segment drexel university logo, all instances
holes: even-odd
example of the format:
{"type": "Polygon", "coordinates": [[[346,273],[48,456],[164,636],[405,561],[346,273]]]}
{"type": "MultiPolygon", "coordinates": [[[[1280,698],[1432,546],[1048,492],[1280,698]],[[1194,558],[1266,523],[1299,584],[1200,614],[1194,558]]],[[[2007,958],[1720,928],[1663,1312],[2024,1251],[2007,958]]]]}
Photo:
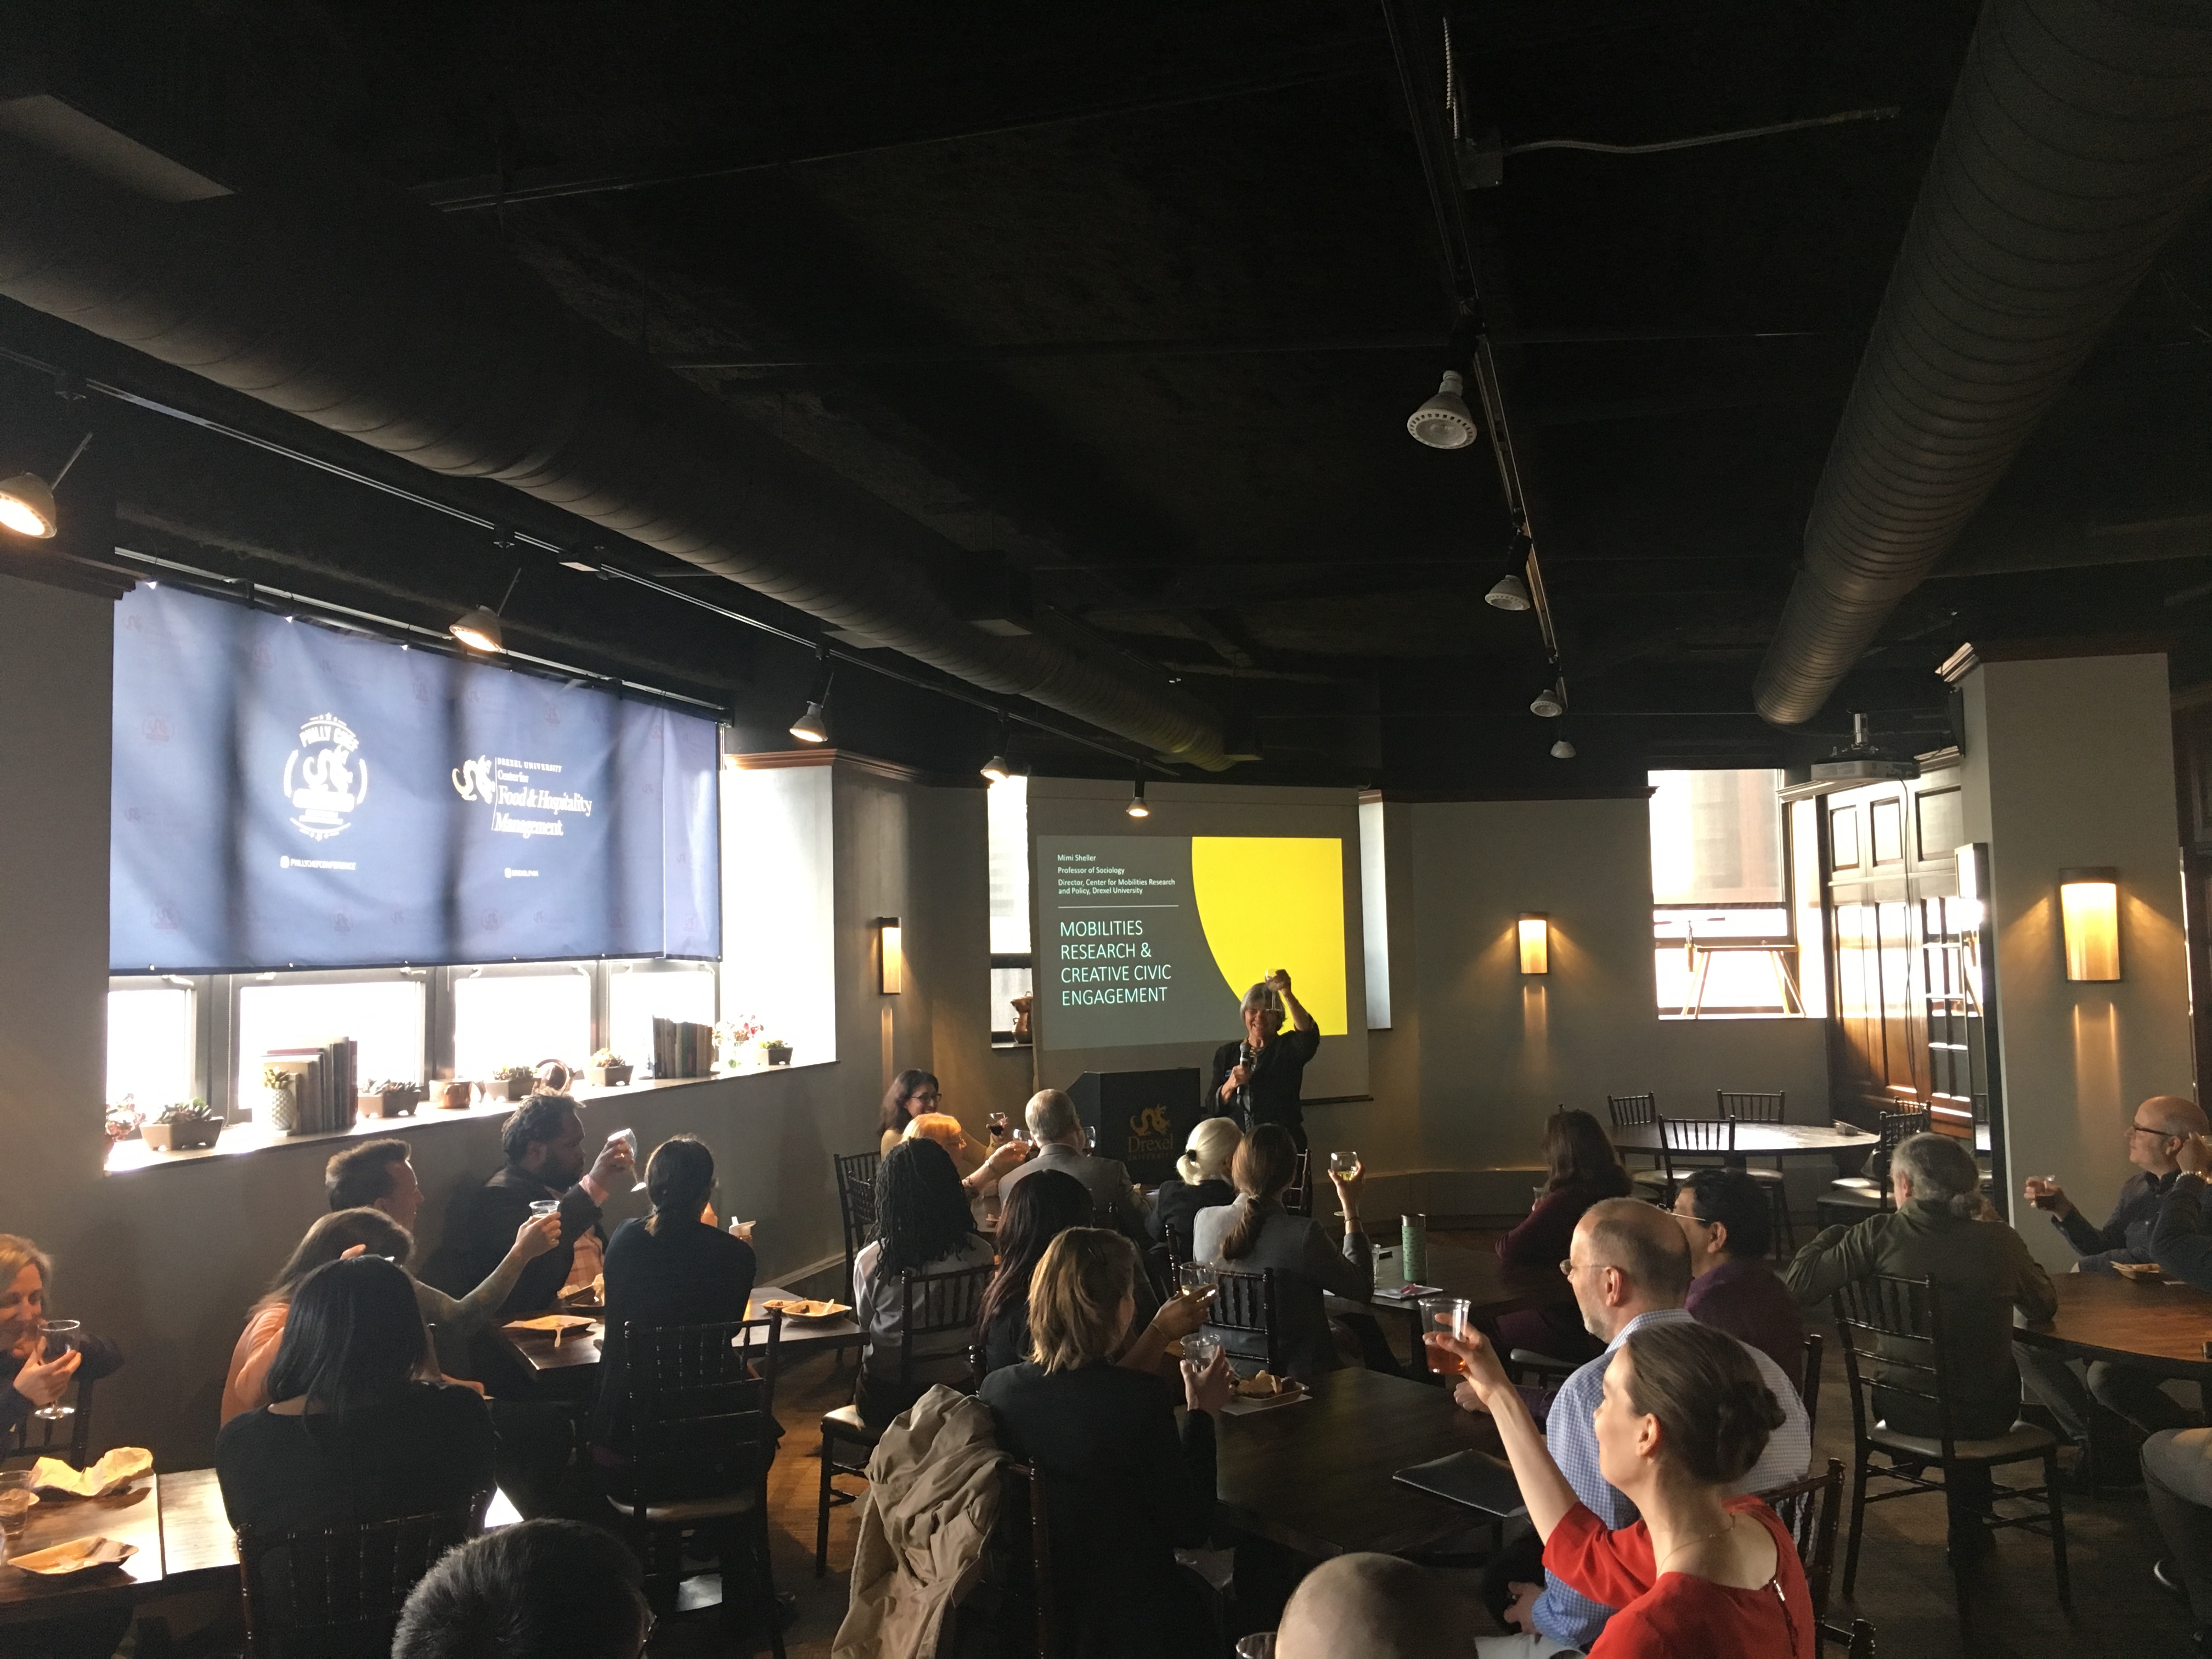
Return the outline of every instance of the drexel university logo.
{"type": "Polygon", "coordinates": [[[286,761],[283,780],[285,795],[297,811],[290,822],[305,835],[318,842],[331,839],[349,826],[349,816],[365,800],[368,784],[368,763],[359,756],[360,740],[345,721],[328,712],[308,720],[300,729],[299,744],[286,761]]]}

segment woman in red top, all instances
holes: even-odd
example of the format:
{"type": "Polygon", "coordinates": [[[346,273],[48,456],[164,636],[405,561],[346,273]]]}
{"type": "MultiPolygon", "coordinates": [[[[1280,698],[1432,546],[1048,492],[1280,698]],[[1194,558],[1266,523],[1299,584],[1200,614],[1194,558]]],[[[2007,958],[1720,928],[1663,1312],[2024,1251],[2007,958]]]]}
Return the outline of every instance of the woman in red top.
{"type": "Polygon", "coordinates": [[[1575,1591],[1615,1610],[1589,1656],[1601,1659],[1816,1659],[1816,1623],[1803,1571],[1786,1529],[1757,1497],[1729,1497],[1729,1488],[1753,1468],[1783,1414],[1746,1349],[1723,1333],[1684,1320],[1636,1329],[1611,1360],[1594,1420],[1601,1475],[1636,1504],[1643,1517],[1627,1528],[1610,1533],[1577,1498],[1493,1352],[1479,1336],[1464,1344],[1432,1333],[1429,1342],[1464,1359],[1473,1389],[1498,1425],[1532,1522],[1545,1541],[1544,1565],[1575,1591]]]}
{"type": "MultiPolygon", "coordinates": [[[[1498,1241],[1497,1254],[1509,1266],[1550,1269],[1568,1257],[1573,1231],[1584,1212],[1600,1200],[1631,1195],[1634,1185],[1603,1127],[1589,1112],[1562,1109],[1550,1115],[1541,1146],[1549,1176],[1544,1192],[1529,1215],[1498,1241]]],[[[1597,1356],[1605,1346],[1585,1329],[1571,1297],[1559,1304],[1505,1314],[1496,1321],[1494,1331],[1501,1352],[1523,1348],[1578,1364],[1597,1356]]]]}

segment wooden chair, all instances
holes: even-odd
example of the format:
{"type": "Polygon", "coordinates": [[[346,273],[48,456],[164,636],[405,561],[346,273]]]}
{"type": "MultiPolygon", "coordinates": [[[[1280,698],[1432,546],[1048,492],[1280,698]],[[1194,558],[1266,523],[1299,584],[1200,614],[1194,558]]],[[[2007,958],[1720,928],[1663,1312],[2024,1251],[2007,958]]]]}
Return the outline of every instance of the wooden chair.
{"type": "Polygon", "coordinates": [[[876,1212],[875,1189],[880,1156],[875,1152],[852,1155],[831,1155],[842,1227],[846,1269],[841,1294],[849,1293],[854,1283],[855,1261],[860,1249],[874,1237],[876,1212]]]}
{"type": "MultiPolygon", "coordinates": [[[[1615,1129],[1651,1127],[1660,1121],[1654,1093],[1607,1097],[1612,1123],[1615,1129]]],[[[1620,1152],[1625,1167],[1631,1156],[1650,1158],[1650,1167],[1644,1169],[1630,1168],[1631,1178],[1638,1187],[1662,1190],[1668,1185],[1657,1153],[1639,1148],[1620,1152]]]]}
{"type": "Polygon", "coordinates": [[[1799,1395],[1807,1419],[1808,1438],[1817,1426],[1817,1408],[1821,1380],[1820,1366],[1824,1351],[1824,1340],[1820,1332],[1808,1333],[1804,1340],[1799,1395]]]}
{"type": "Polygon", "coordinates": [[[1291,1181],[1282,1194],[1282,1203],[1286,1212],[1309,1217],[1313,1213],[1314,1194],[1310,1178],[1310,1152],[1300,1150],[1296,1155],[1291,1181]]]}
{"type": "Polygon", "coordinates": [[[767,1480],[778,1442],[774,1402],[780,1355],[781,1314],[771,1311],[764,1320],[679,1326],[626,1325],[624,1395],[617,1408],[629,1446],[629,1462],[603,1472],[604,1492],[646,1561],[647,1600],[662,1616],[676,1610],[685,1534],[713,1541],[722,1563],[725,1620],[738,1613],[739,1583],[751,1579],[753,1608],[767,1626],[776,1659],[784,1652],[770,1559],[767,1480]]]}
{"type": "Polygon", "coordinates": [[[1876,1630],[1873,1623],[1864,1619],[1854,1619],[1848,1629],[1832,1624],[1822,1624],[1818,1630],[1818,1642],[1823,1646],[1834,1644],[1844,1648],[1844,1659],[1875,1659],[1876,1630]]]}
{"type": "Polygon", "coordinates": [[[1050,1537],[1042,1474],[1030,1465],[1010,1462],[1000,1468],[1000,1505],[992,1539],[986,1582],[993,1595],[994,1651],[1000,1656],[1019,1655],[1027,1659],[1060,1659],[1061,1650],[1054,1618],[1050,1537]]]}
{"type": "Polygon", "coordinates": [[[1878,1145],[1869,1152],[1863,1174],[1833,1180],[1818,1201],[1817,1207],[1823,1225],[1849,1225],[1893,1208],[1888,1180],[1890,1157],[1905,1138],[1929,1131],[1933,1118],[1929,1111],[1925,1109],[1899,1112],[1881,1111],[1878,1116],[1878,1145]]]}
{"type": "Polygon", "coordinates": [[[1698,1168],[1715,1166],[1734,1153],[1735,1124],[1733,1121],[1661,1118],[1657,1120],[1661,1142],[1661,1160],[1664,1180],[1665,1201],[1671,1204],[1680,1174],[1698,1168]]]}
{"type": "MultiPolygon", "coordinates": [[[[1786,1091],[1716,1091],[1717,1107],[1720,1117],[1735,1122],[1778,1125],[1785,1121],[1786,1091]]],[[[1761,1188],[1768,1197],[1774,1235],[1784,1249],[1794,1254],[1796,1244],[1781,1162],[1778,1156],[1773,1170],[1747,1167],[1747,1172],[1761,1188]]]]}
{"type": "Polygon", "coordinates": [[[484,1490],[446,1510],[379,1522],[299,1528],[238,1528],[236,1533],[246,1655],[252,1659],[357,1659],[389,1651],[400,1612],[413,1588],[449,1549],[478,1534],[491,1493],[484,1490]]]}
{"type": "Polygon", "coordinates": [[[74,1413],[58,1419],[42,1419],[27,1413],[10,1431],[0,1431],[0,1467],[20,1458],[27,1462],[46,1456],[63,1457],[73,1467],[82,1470],[88,1463],[96,1379],[80,1376],[73,1379],[71,1389],[61,1402],[74,1406],[74,1413]]]}
{"type": "MultiPolygon", "coordinates": [[[[1990,1470],[2025,1462],[2041,1462],[2045,1479],[2041,1486],[2009,1487],[1993,1481],[1993,1511],[1981,1522],[1990,1531],[2025,1527],[2051,1538],[2058,1601],[2072,1612],[2056,1437],[2045,1428],[2018,1421],[2002,1435],[1983,1439],[1963,1439],[1955,1433],[1942,1319],[1942,1294],[1930,1281],[1879,1276],[1845,1284],[1833,1297],[1852,1407],[1855,1455],[1851,1513],[1843,1589],[1847,1598],[1854,1590],[1865,1507],[1872,1503],[1943,1491],[1953,1471],[1972,1466],[1990,1470]],[[1930,1407],[1939,1426],[1936,1435],[1913,1435],[1889,1427],[1883,1418],[1906,1400],[1930,1407]],[[1996,1509],[2008,1501],[2030,1504],[2027,1514],[2007,1516],[1996,1509]],[[1895,1482],[1898,1488],[1868,1494],[1870,1478],[1895,1482]],[[1942,1471],[1943,1482],[1924,1478],[1929,1465],[1942,1471]]],[[[1968,1599],[1962,1580],[1956,1589],[1962,1637],[1972,1652],[1968,1599]]]]}
{"type": "Polygon", "coordinates": [[[1788,1486],[1759,1495],[1790,1533],[1805,1574],[1816,1620],[1825,1616],[1833,1565],[1834,1547],[1840,1510],[1843,1470],[1841,1460],[1830,1458],[1824,1473],[1812,1474],[1788,1486]]]}
{"type": "MultiPolygon", "coordinates": [[[[983,1296],[997,1268],[988,1266],[927,1276],[907,1268],[901,1274],[902,1332],[896,1388],[902,1393],[913,1389],[917,1339],[974,1331],[983,1296]]],[[[881,1436],[861,1419],[857,1404],[848,1404],[825,1413],[821,1422],[821,1465],[815,1571],[817,1579],[825,1575],[830,1508],[856,1501],[857,1495],[836,1488],[832,1482],[837,1474],[866,1477],[869,1460],[881,1436]]],[[[980,1350],[971,1345],[965,1347],[970,1370],[962,1392],[973,1392],[980,1384],[980,1350]]]]}
{"type": "Polygon", "coordinates": [[[1260,1336],[1264,1343],[1264,1367],[1277,1376],[1283,1375],[1274,1269],[1255,1273],[1221,1270],[1216,1277],[1217,1293],[1208,1311],[1207,1327],[1260,1336]]]}

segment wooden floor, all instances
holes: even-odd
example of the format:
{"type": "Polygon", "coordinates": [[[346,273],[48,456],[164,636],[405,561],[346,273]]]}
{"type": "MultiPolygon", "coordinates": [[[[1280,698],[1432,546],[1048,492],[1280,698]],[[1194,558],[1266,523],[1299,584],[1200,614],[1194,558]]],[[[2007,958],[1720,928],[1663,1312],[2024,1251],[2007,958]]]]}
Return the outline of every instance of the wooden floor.
{"type": "MultiPolygon", "coordinates": [[[[2185,1604],[2157,1588],[2148,1571],[2160,1550],[2141,1488],[2099,1498],[2068,1496],[2068,1520],[2076,1617],[2069,1623],[2057,1605],[2048,1542],[2023,1531],[1998,1534],[1995,1554],[1972,1574],[1978,1611],[1976,1656],[2032,1655],[2050,1659],[2146,1659],[2188,1653],[2191,1622],[2185,1604]]],[[[775,1561],[779,1589],[797,1594],[799,1610],[786,1637],[792,1659],[825,1659],[845,1608],[855,1524],[853,1505],[832,1510],[830,1576],[817,1583],[811,1563],[819,1465],[816,1457],[820,1413],[849,1398],[852,1369],[821,1355],[790,1367],[779,1388],[779,1413],[787,1433],[771,1479],[775,1561]]],[[[1869,1511],[1856,1611],[1876,1622],[1883,1659],[1960,1654],[1941,1499],[1930,1497],[1878,1505],[1869,1511]]],[[[1816,1456],[1850,1459],[1850,1416],[1833,1334],[1826,1346],[1816,1456]]],[[[710,1618],[663,1620],[652,1647],[659,1659],[738,1652],[710,1618]]]]}

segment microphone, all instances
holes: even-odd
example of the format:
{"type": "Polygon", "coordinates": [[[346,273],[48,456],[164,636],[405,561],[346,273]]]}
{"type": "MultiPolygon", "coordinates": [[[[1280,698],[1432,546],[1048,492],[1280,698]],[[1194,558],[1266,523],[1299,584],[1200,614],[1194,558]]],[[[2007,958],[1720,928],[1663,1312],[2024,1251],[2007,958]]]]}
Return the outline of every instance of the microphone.
{"type": "MultiPolygon", "coordinates": [[[[1250,1120],[1250,1084],[1248,1077],[1247,1082],[1237,1091],[1238,1106],[1249,1129],[1250,1120]]],[[[1255,1062],[1256,1052],[1253,1044],[1248,1040],[1239,1043],[1240,1064],[1249,1072],[1255,1062]]]]}

